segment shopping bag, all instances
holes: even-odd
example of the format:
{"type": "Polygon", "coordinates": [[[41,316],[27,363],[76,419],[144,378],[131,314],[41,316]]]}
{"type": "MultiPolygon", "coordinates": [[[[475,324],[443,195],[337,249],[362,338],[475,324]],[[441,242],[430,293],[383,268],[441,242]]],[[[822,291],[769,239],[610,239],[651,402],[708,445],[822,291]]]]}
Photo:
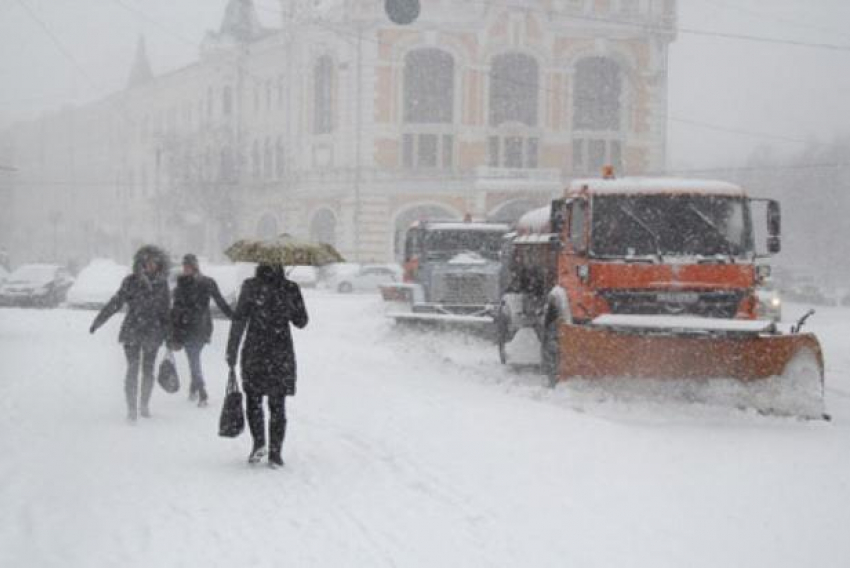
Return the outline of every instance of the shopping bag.
{"type": "Polygon", "coordinates": [[[241,434],[245,426],[245,416],[243,404],[243,395],[238,386],[235,371],[231,368],[219,422],[219,435],[223,437],[228,437],[232,438],[237,437],[241,434]]]}
{"type": "Polygon", "coordinates": [[[166,392],[171,394],[176,393],[179,389],[179,377],[177,372],[175,359],[173,351],[169,349],[166,354],[159,367],[157,378],[159,384],[166,392]]]}

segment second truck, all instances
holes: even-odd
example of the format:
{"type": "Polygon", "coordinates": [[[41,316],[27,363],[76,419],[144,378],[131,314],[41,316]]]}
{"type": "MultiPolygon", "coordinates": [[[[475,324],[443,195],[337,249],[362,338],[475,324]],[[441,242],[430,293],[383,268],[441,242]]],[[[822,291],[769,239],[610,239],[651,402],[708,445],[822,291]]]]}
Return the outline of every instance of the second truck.
{"type": "Polygon", "coordinates": [[[510,229],[509,225],[501,223],[466,221],[420,221],[413,224],[406,233],[404,252],[404,283],[384,286],[380,289],[387,308],[387,314],[397,321],[442,323],[491,329],[499,300],[500,249],[503,237],[510,229]]]}

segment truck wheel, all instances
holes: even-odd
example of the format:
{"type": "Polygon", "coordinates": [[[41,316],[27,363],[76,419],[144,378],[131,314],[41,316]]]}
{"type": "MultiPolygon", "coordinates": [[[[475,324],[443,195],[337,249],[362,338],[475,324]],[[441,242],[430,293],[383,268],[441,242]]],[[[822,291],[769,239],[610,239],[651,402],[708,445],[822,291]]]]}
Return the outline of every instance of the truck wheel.
{"type": "Polygon", "coordinates": [[[340,293],[347,294],[352,292],[353,291],[353,287],[351,283],[347,282],[344,282],[338,285],[338,292],[340,293]]]}
{"type": "Polygon", "coordinates": [[[558,319],[556,318],[544,326],[541,341],[541,369],[547,380],[548,387],[554,388],[557,384],[559,380],[560,354],[560,349],[558,337],[558,319]]]}

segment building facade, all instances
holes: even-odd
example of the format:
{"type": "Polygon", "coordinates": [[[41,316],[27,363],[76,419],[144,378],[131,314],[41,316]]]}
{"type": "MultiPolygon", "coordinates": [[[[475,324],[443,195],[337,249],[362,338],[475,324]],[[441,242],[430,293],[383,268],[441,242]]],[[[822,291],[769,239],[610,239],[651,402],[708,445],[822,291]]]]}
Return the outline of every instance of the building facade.
{"type": "Polygon", "coordinates": [[[668,45],[675,38],[676,0],[527,0],[523,2],[423,0],[421,16],[410,27],[391,24],[379,0],[280,0],[279,28],[263,29],[251,0],[229,0],[220,29],[203,38],[198,62],[156,77],[151,71],[141,41],[127,88],[103,100],[14,126],[3,134],[0,163],[13,163],[16,170],[0,178],[0,190],[11,205],[11,224],[1,237],[15,257],[84,260],[93,256],[127,257],[134,247],[152,240],[176,251],[193,250],[215,259],[235,238],[272,236],[284,232],[336,245],[349,260],[386,261],[395,257],[407,226],[419,219],[472,217],[508,220],[549,201],[574,177],[597,174],[606,163],[629,175],[664,170],[665,156],[668,45]]]}

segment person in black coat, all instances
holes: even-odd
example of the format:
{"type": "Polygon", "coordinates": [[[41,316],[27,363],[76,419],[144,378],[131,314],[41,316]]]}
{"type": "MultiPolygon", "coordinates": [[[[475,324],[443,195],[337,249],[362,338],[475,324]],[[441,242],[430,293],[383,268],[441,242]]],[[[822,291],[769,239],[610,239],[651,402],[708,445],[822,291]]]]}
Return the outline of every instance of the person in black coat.
{"type": "Polygon", "coordinates": [[[169,330],[170,297],[167,281],[169,265],[168,255],[157,247],[149,245],[139,249],[134,257],[133,273],[124,278],[119,289],[96,317],[90,328],[92,334],[124,306],[128,306],[119,334],[119,342],[123,344],[128,366],[125,381],[125,391],[129,420],[136,421],[138,408],[143,417],[150,417],[149,405],[154,383],[154,366],[158,349],[166,338],[169,330]],[[138,380],[140,365],[142,373],[141,401],[139,405],[138,380]]]}
{"type": "Polygon", "coordinates": [[[222,295],[215,280],[201,273],[197,257],[192,254],[186,254],[182,260],[183,274],[177,278],[171,315],[172,334],[171,341],[176,348],[185,347],[191,374],[190,400],[198,399],[198,407],[206,407],[208,399],[201,364],[201,353],[205,345],[209,343],[212,335],[213,325],[210,310],[210,299],[214,301],[225,316],[232,320],[233,311],[222,295]]]}
{"type": "Polygon", "coordinates": [[[241,352],[241,366],[243,386],[247,405],[247,416],[253,440],[249,463],[258,463],[266,453],[265,422],[262,405],[262,397],[267,396],[270,415],[268,459],[271,467],[282,467],[281,451],[286,429],[285,397],[296,395],[296,361],[289,323],[303,329],[308,324],[308,316],[299,286],[286,278],[283,267],[261,264],[257,269],[255,277],[247,279],[242,286],[231,327],[227,349],[227,362],[232,370],[235,366],[242,337],[247,327],[247,333],[241,352]]]}

